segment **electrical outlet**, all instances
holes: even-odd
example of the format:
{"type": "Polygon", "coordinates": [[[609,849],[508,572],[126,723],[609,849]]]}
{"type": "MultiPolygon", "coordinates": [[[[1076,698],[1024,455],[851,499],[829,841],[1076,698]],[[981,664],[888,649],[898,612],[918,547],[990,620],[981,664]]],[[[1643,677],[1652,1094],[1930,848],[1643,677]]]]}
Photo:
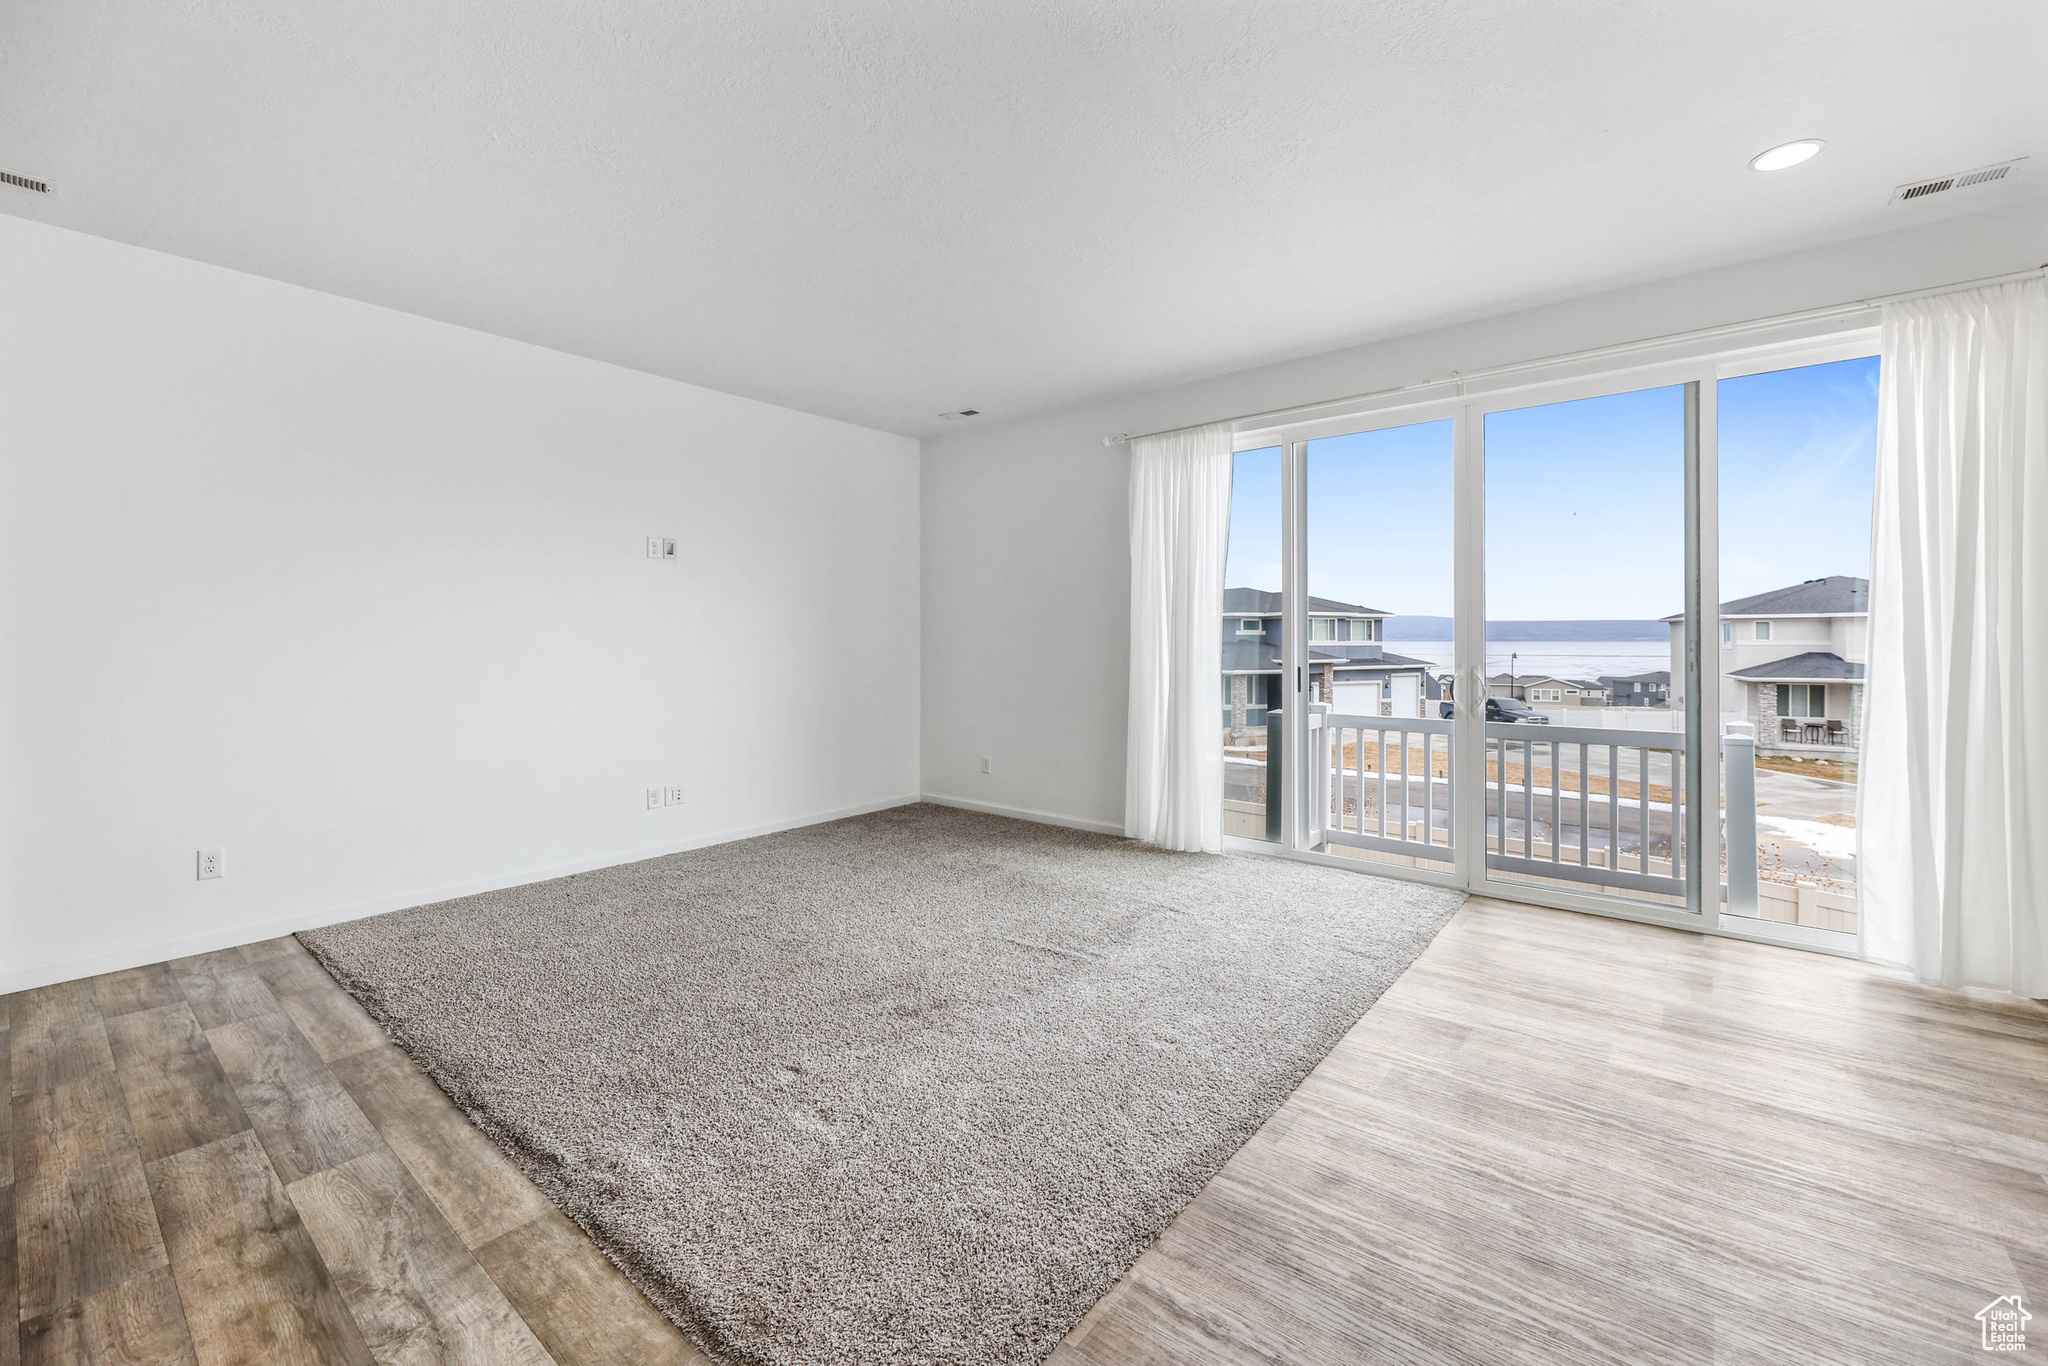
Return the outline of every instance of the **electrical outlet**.
{"type": "Polygon", "coordinates": [[[678,557],[677,541],[673,538],[664,538],[662,543],[663,549],[662,558],[675,561],[678,557]]]}
{"type": "Polygon", "coordinates": [[[197,851],[197,878],[202,881],[224,877],[225,872],[224,849],[209,849],[197,851]]]}
{"type": "Polygon", "coordinates": [[[658,787],[649,787],[645,791],[647,809],[659,809],[663,804],[663,790],[658,787]]]}
{"type": "Polygon", "coordinates": [[[646,549],[647,557],[658,559],[663,558],[664,551],[663,546],[663,538],[654,536],[646,537],[646,549]]]}
{"type": "Polygon", "coordinates": [[[683,787],[679,784],[671,784],[663,788],[664,805],[672,806],[684,804],[683,787]]]}
{"type": "Polygon", "coordinates": [[[981,756],[980,763],[980,770],[982,774],[987,775],[992,774],[992,761],[990,756],[981,756]]]}

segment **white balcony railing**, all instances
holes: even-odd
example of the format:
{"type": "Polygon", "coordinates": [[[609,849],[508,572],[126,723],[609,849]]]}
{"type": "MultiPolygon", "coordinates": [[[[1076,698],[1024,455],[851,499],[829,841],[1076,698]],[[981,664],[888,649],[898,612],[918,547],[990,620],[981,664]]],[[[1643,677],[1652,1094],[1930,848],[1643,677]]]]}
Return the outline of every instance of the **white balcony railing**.
{"type": "Polygon", "coordinates": [[[1680,733],[1490,722],[1485,725],[1488,776],[1486,861],[1489,869],[1684,898],[1684,735],[1680,733]]]}
{"type": "Polygon", "coordinates": [[[1323,704],[1312,704],[1308,715],[1311,795],[1309,806],[1310,848],[1342,846],[1442,860],[1451,858],[1452,828],[1453,721],[1335,713],[1323,704]]]}
{"type": "MultiPolygon", "coordinates": [[[[1487,869],[1619,894],[1684,900],[1686,893],[1686,753],[1683,733],[1492,722],[1485,724],[1485,858],[1487,869]]],[[[1361,849],[1447,864],[1453,859],[1455,740],[1451,720],[1346,714],[1309,704],[1309,848],[1327,852],[1361,849]]],[[[1709,893],[1723,898],[1722,914],[1853,932],[1857,916],[1855,895],[1812,882],[1760,879],[1754,737],[1747,723],[1731,722],[1719,743],[1724,801],[1720,838],[1724,868],[1707,872],[1709,893]]]]}

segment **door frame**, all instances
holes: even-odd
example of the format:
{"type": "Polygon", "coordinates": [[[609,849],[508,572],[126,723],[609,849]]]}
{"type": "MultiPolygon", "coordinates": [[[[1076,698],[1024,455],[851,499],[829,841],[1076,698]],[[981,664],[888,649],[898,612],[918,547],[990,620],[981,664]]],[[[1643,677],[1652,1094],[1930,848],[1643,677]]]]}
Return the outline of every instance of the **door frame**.
{"type": "Polygon", "coordinates": [[[1470,383],[1460,381],[1314,405],[1285,418],[1242,423],[1234,438],[1234,451],[1282,448],[1282,691],[1295,702],[1283,707],[1284,784],[1281,843],[1226,836],[1226,848],[1651,924],[1848,956],[1860,953],[1860,937],[1843,933],[1721,915],[1719,875],[1708,886],[1704,869],[1719,866],[1720,783],[1718,383],[1723,379],[1875,355],[1877,328],[1837,319],[1772,329],[1738,347],[1716,339],[1660,339],[1567,361],[1540,363],[1470,383]],[[1687,756],[1701,755],[1712,738],[1717,760],[1687,763],[1686,907],[1636,903],[1534,884],[1492,882],[1486,878],[1484,707],[1459,705],[1455,714],[1453,794],[1452,805],[1453,861],[1450,870],[1412,868],[1314,852],[1306,847],[1308,791],[1305,672],[1307,655],[1307,443],[1324,437],[1365,433],[1449,419],[1453,428],[1454,693],[1460,700],[1485,696],[1485,539],[1484,422],[1490,413],[1671,386],[1684,388],[1685,731],[1687,756]]]}

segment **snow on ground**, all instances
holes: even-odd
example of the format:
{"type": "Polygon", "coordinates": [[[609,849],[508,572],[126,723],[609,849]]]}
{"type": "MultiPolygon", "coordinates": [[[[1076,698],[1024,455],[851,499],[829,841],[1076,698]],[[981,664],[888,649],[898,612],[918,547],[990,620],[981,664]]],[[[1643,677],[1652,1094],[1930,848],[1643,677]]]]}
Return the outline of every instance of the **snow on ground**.
{"type": "Polygon", "coordinates": [[[1775,833],[1787,841],[1805,846],[1825,858],[1855,859],[1857,852],[1857,830],[1819,821],[1758,815],[1758,828],[1775,833]]]}

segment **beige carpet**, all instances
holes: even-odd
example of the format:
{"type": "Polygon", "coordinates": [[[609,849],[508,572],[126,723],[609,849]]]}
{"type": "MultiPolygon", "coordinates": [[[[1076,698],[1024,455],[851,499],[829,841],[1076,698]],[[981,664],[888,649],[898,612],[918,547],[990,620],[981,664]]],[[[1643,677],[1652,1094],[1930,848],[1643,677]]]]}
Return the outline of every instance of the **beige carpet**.
{"type": "Polygon", "coordinates": [[[1463,898],[1450,892],[1272,859],[1169,854],[1124,841],[926,805],[915,806],[355,922],[299,936],[456,1102],[676,1320],[727,1363],[1037,1363],[1438,932],[1463,898]]]}

